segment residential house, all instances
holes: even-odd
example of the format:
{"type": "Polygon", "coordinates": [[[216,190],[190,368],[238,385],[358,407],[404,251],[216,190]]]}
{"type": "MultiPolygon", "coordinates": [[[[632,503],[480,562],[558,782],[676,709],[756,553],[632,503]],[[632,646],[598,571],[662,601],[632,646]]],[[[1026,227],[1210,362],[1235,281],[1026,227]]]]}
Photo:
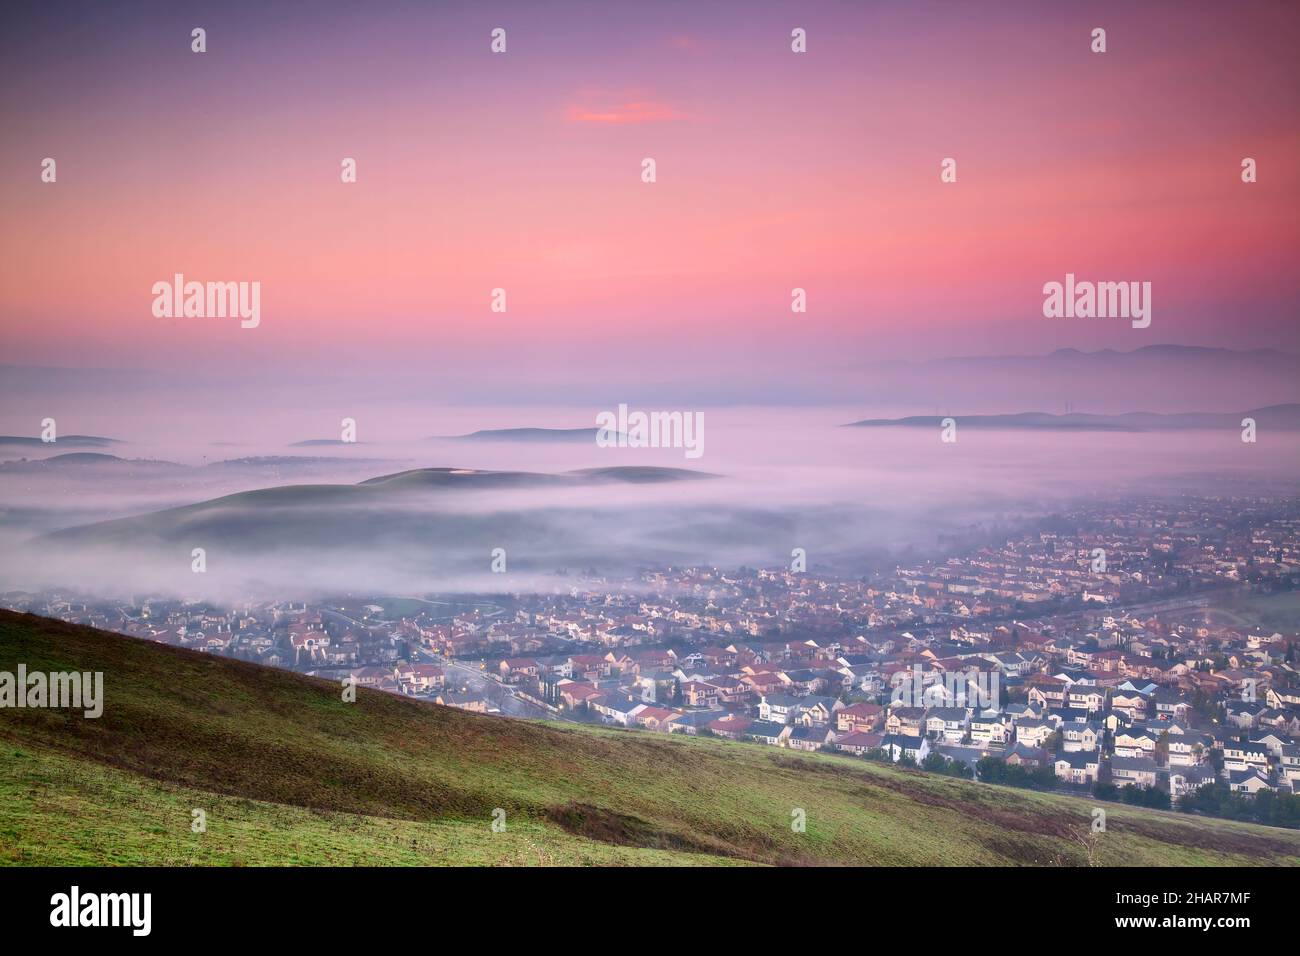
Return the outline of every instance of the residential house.
{"type": "Polygon", "coordinates": [[[904,757],[908,757],[917,763],[922,762],[931,750],[929,739],[923,736],[900,734],[888,734],[882,740],[881,747],[892,761],[897,762],[904,757]]]}
{"type": "Polygon", "coordinates": [[[1283,746],[1281,760],[1279,767],[1279,776],[1282,782],[1289,784],[1294,792],[1300,792],[1300,744],[1288,744],[1283,746]]]}
{"type": "Polygon", "coordinates": [[[1007,749],[1004,758],[1007,764],[1034,767],[1048,766],[1052,764],[1053,758],[1046,750],[1017,742],[1007,749]]]}
{"type": "Polygon", "coordinates": [[[758,711],[761,720],[782,724],[790,723],[801,704],[802,699],[784,694],[766,694],[761,697],[758,711]]]}
{"type": "Polygon", "coordinates": [[[600,697],[602,693],[595,685],[589,682],[563,679],[556,685],[556,692],[563,705],[570,709],[579,709],[592,700],[600,697]]]}
{"type": "Polygon", "coordinates": [[[760,720],[752,722],[745,730],[744,735],[748,738],[771,745],[781,745],[793,730],[792,726],[771,721],[760,720]]]}
{"type": "Polygon", "coordinates": [[[1270,707],[1278,709],[1300,709],[1300,687],[1295,688],[1277,687],[1270,686],[1265,693],[1265,699],[1270,707]]]}
{"type": "Polygon", "coordinates": [[[633,722],[633,712],[644,705],[639,699],[620,691],[606,691],[598,696],[590,698],[587,702],[588,708],[601,716],[603,721],[621,726],[630,726],[633,722]]]}
{"type": "Polygon", "coordinates": [[[1258,726],[1260,715],[1268,709],[1266,705],[1257,701],[1251,701],[1229,700],[1225,706],[1227,723],[1242,729],[1253,729],[1258,726]]]}
{"type": "Polygon", "coordinates": [[[817,726],[794,726],[786,740],[785,744],[788,748],[806,751],[815,751],[824,746],[832,736],[832,732],[828,726],[824,724],[817,726]]]}
{"type": "Polygon", "coordinates": [[[718,736],[734,740],[742,739],[748,727],[755,722],[751,718],[735,714],[730,715],[712,720],[707,726],[712,733],[718,736]]]}
{"type": "Polygon", "coordinates": [[[411,694],[426,694],[441,689],[445,683],[445,676],[442,668],[431,664],[421,663],[396,667],[394,676],[403,690],[411,694]]]}
{"type": "Polygon", "coordinates": [[[1104,733],[1100,725],[1093,722],[1068,722],[1060,726],[1062,749],[1067,752],[1088,751],[1095,751],[1100,744],[1104,733]]]}
{"type": "Polygon", "coordinates": [[[1097,752],[1079,751],[1057,755],[1054,765],[1057,778],[1071,784],[1083,785],[1096,783],[1100,769],[1100,759],[1097,752]]]}
{"type": "Polygon", "coordinates": [[[537,661],[531,658],[514,658],[502,660],[498,666],[498,671],[502,680],[508,683],[514,684],[528,678],[536,678],[540,670],[540,666],[537,661]]]}
{"type": "Polygon", "coordinates": [[[891,708],[885,720],[885,729],[887,734],[891,736],[924,736],[925,708],[900,706],[891,708]]]}
{"type": "Polygon", "coordinates": [[[1208,765],[1196,765],[1171,767],[1169,775],[1170,798],[1175,800],[1204,786],[1215,782],[1216,778],[1214,768],[1208,765]]]}
{"type": "Polygon", "coordinates": [[[1117,689],[1111,700],[1111,706],[1112,710],[1124,715],[1133,721],[1145,720],[1148,713],[1148,698],[1139,692],[1117,689]]]}
{"type": "Polygon", "coordinates": [[[1257,795],[1260,791],[1273,789],[1267,777],[1257,769],[1252,768],[1241,770],[1230,770],[1227,774],[1229,787],[1232,792],[1253,795],[1257,795]]]}
{"type": "Polygon", "coordinates": [[[928,735],[951,744],[959,744],[965,739],[969,726],[969,710],[964,707],[935,707],[926,712],[925,729],[928,735]]]}
{"type": "Polygon", "coordinates": [[[1263,744],[1258,744],[1240,741],[1225,743],[1223,750],[1223,765],[1224,769],[1231,772],[1236,771],[1257,770],[1265,774],[1269,773],[1270,755],[1268,747],[1263,744]]]}
{"type": "Polygon", "coordinates": [[[866,702],[859,702],[842,707],[835,712],[836,724],[836,730],[843,732],[855,731],[860,732],[871,732],[877,729],[883,718],[884,712],[883,708],[879,705],[866,702]]]}
{"type": "Polygon", "coordinates": [[[720,696],[719,688],[711,684],[697,681],[689,681],[681,685],[682,698],[687,705],[694,707],[716,708],[719,704],[720,696]]]}
{"type": "Polygon", "coordinates": [[[1154,760],[1146,757],[1128,757],[1114,756],[1110,762],[1111,782],[1120,787],[1135,785],[1152,787],[1156,784],[1158,768],[1154,760]]]}
{"type": "Polygon", "coordinates": [[[1168,737],[1168,763],[1170,768],[1181,767],[1195,767],[1206,761],[1214,741],[1208,735],[1196,733],[1172,734],[1168,737]]]}
{"type": "Polygon", "coordinates": [[[1006,742],[1011,731],[1012,724],[1009,718],[1001,714],[988,711],[971,716],[969,723],[968,730],[973,745],[1001,745],[1006,742]]]}
{"type": "Polygon", "coordinates": [[[1158,733],[1138,725],[1116,732],[1113,747],[1115,756],[1128,759],[1153,757],[1159,737],[1158,733]]]}
{"type": "Polygon", "coordinates": [[[1191,705],[1183,696],[1181,692],[1173,688],[1161,687],[1155,690],[1151,696],[1151,701],[1154,707],[1154,718],[1161,721],[1185,721],[1190,717],[1191,705]]]}
{"type": "Polygon", "coordinates": [[[1042,747],[1054,731],[1053,725],[1045,720],[1029,718],[1017,721],[1015,725],[1015,742],[1021,744],[1033,747],[1042,747]]]}
{"type": "Polygon", "coordinates": [[[860,731],[851,731],[835,738],[834,743],[835,749],[860,756],[866,753],[881,749],[884,736],[880,734],[860,731]]]}
{"type": "Polygon", "coordinates": [[[1261,730],[1249,735],[1249,742],[1264,746],[1275,760],[1281,760],[1284,746],[1292,743],[1291,739],[1287,736],[1274,731],[1261,730]]]}
{"type": "Polygon", "coordinates": [[[669,729],[670,723],[682,717],[680,712],[644,703],[638,703],[628,713],[629,722],[636,726],[640,726],[653,731],[665,731],[669,729]]]}
{"type": "Polygon", "coordinates": [[[1106,690],[1100,687],[1080,684],[1074,684],[1067,690],[1066,699],[1066,706],[1072,709],[1082,710],[1093,714],[1101,712],[1105,708],[1107,696],[1106,690]]]}
{"type": "Polygon", "coordinates": [[[837,707],[842,706],[838,700],[828,697],[807,697],[802,699],[794,714],[794,723],[808,727],[829,727],[837,707]]]}
{"type": "Polygon", "coordinates": [[[586,681],[596,681],[609,676],[612,663],[605,656],[584,654],[570,656],[570,664],[575,678],[586,681]]]}
{"type": "Polygon", "coordinates": [[[1054,678],[1042,678],[1033,684],[1028,691],[1028,702],[1041,710],[1065,706],[1068,689],[1068,685],[1065,681],[1054,678]]]}

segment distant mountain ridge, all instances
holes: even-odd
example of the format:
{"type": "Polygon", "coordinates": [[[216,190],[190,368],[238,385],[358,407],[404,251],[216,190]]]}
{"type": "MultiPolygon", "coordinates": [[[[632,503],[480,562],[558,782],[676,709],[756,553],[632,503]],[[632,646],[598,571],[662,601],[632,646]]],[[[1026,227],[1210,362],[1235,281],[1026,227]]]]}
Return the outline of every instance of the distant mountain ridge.
{"type": "Polygon", "coordinates": [[[1050,409],[1055,412],[1087,407],[1097,414],[1119,415],[1137,408],[1168,415],[1203,410],[1222,412],[1300,402],[1300,355],[1269,349],[1236,350],[1194,346],[1155,344],[1127,351],[1062,349],[1039,355],[959,356],[906,362],[879,361],[851,367],[859,403],[874,409],[965,409],[972,413],[993,414],[1004,408],[1050,409]]]}
{"type": "Polygon", "coordinates": [[[1206,346],[1192,346],[1167,343],[1143,346],[1129,350],[1106,348],[1086,350],[1069,347],[1059,348],[1045,354],[1035,354],[983,356],[952,356],[921,361],[913,364],[1033,362],[1044,359],[1082,361],[1109,361],[1122,360],[1137,361],[1149,358],[1210,358],[1227,361],[1242,359],[1251,359],[1290,364],[1300,363],[1300,355],[1271,348],[1245,349],[1241,350],[1206,346]]]}
{"type": "Polygon", "coordinates": [[[985,415],[921,415],[890,419],[867,419],[849,423],[843,427],[939,427],[945,418],[952,417],[960,426],[983,428],[1074,430],[1087,431],[1130,431],[1239,429],[1244,418],[1254,419],[1258,427],[1300,431],[1300,403],[1290,403],[1234,413],[1191,413],[1169,414],[1134,412],[1112,415],[1080,413],[1053,414],[1037,412],[985,415]]]}

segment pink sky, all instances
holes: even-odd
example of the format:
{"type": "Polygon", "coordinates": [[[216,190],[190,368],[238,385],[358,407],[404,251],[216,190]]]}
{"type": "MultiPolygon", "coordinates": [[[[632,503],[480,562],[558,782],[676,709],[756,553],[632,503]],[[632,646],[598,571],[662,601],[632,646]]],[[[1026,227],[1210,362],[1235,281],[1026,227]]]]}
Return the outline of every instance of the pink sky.
{"type": "Polygon", "coordinates": [[[561,383],[587,366],[653,382],[675,375],[786,376],[795,388],[831,363],[1171,343],[1297,349],[1300,233],[1299,10],[1294,4],[1003,5],[906,2],[864,5],[774,3],[359,5],[195,10],[160,4],[157,13],[109,14],[93,7],[32,13],[0,39],[6,136],[0,143],[0,309],[4,363],[115,366],[240,365],[300,368],[393,362],[439,374],[514,375],[561,383]],[[1135,331],[1125,321],[1044,319],[1041,286],[1070,272],[1092,279],[1151,281],[1153,326],[1135,331]],[[150,286],[178,271],[195,280],[261,281],[262,326],[242,331],[235,320],[154,319],[150,286]],[[189,53],[189,29],[207,27],[209,53],[189,53]],[[791,287],[808,289],[808,315],[789,313],[791,287]],[[508,29],[508,53],[488,52],[492,27],[508,29]],[[808,54],[789,52],[792,27],[808,29],[808,54]],[[1241,157],[1259,161],[1259,183],[1240,182],[1241,157]],[[508,289],[509,313],[488,311],[493,287],[508,289]],[[1108,29],[1108,53],[1089,52],[1092,27],[1108,29]],[[340,183],[341,158],[357,158],[358,183],[340,183]],[[40,160],[57,158],[58,183],[40,182],[40,160]],[[941,184],[938,164],[956,158],[958,183],[941,184]],[[657,160],[658,183],[640,182],[641,158],[657,160]]]}

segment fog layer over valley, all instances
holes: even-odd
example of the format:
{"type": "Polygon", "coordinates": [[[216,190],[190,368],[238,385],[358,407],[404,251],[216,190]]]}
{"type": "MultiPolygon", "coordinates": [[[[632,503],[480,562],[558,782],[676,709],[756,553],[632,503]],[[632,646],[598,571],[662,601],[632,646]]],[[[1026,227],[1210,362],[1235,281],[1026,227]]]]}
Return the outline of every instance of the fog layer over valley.
{"type": "Polygon", "coordinates": [[[852,575],[986,541],[1079,501],[1138,495],[1292,493],[1300,443],[1295,434],[1264,431],[1256,444],[1243,443],[1238,429],[1119,433],[961,429],[951,444],[930,428],[870,429],[841,427],[870,408],[705,408],[705,455],[688,461],[680,449],[610,448],[531,430],[588,428],[595,417],[592,409],[386,408],[357,414],[359,443],[294,448],[295,443],[328,437],[328,418],[268,416],[241,442],[209,421],[183,435],[69,420],[77,432],[120,440],[92,452],[53,445],[0,448],[1,590],[66,589],[107,598],[146,592],[222,600],[311,598],[320,594],[554,590],[582,571],[617,576],[665,564],[788,567],[792,549],[805,548],[810,568],[852,575]],[[192,571],[193,549],[204,549],[206,572],[192,571]],[[494,549],[503,549],[506,573],[492,572],[494,549]],[[434,438],[484,432],[478,439],[434,438]]]}

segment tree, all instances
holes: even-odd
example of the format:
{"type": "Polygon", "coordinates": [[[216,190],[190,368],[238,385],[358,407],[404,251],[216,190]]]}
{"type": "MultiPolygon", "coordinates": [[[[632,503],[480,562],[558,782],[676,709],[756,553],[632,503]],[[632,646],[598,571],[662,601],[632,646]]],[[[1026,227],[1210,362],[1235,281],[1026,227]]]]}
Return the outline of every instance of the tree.
{"type": "Polygon", "coordinates": [[[972,771],[969,765],[964,762],[948,758],[937,752],[931,752],[920,765],[922,770],[947,776],[968,779],[972,777],[972,771]]]}
{"type": "Polygon", "coordinates": [[[1119,800],[1119,788],[1113,784],[1097,782],[1093,788],[1093,796],[1098,799],[1109,802],[1113,802],[1119,800]]]}

